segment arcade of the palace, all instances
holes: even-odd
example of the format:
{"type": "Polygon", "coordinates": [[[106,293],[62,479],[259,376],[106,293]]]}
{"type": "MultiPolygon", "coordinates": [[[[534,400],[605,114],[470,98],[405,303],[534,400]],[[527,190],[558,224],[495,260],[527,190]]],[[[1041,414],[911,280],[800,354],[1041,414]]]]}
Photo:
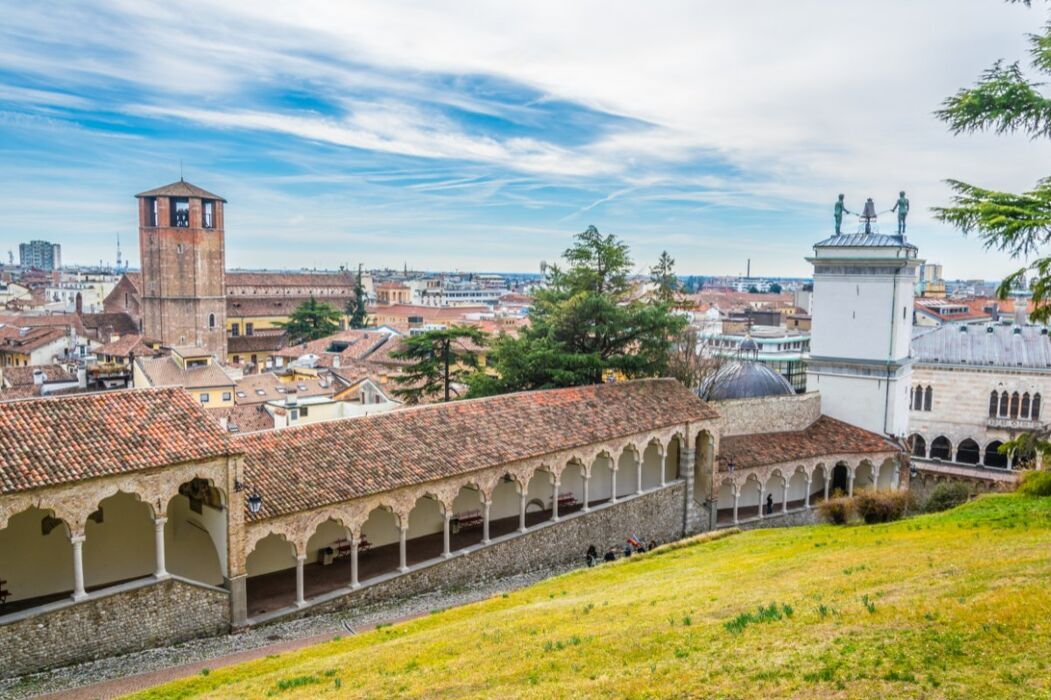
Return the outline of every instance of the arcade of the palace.
{"type": "Polygon", "coordinates": [[[13,662],[4,671],[17,674],[302,615],[583,560],[587,545],[622,547],[628,535],[662,543],[711,528],[808,520],[816,503],[837,491],[907,486],[908,472],[899,447],[886,439],[821,415],[817,393],[707,403],[673,380],[646,380],[478,399],[279,430],[233,436],[220,430],[182,389],[150,389],[0,403],[0,456],[5,461],[0,493],[0,577],[7,598],[0,610],[0,656],[13,662]]]}

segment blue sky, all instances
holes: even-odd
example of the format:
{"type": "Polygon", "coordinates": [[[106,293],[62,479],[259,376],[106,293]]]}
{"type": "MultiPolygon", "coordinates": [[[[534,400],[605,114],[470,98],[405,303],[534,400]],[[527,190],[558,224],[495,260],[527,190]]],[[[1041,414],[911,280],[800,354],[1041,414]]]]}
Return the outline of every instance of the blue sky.
{"type": "Polygon", "coordinates": [[[1049,147],[1020,138],[950,137],[930,112],[999,57],[1025,58],[1024,34],[1044,22],[1044,10],[1009,6],[995,0],[846,3],[757,1],[746,10],[726,2],[433,3],[365,2],[140,3],[130,1],[63,3],[0,1],[0,244],[4,251],[31,237],[62,242],[66,261],[112,260],[116,235],[137,263],[134,193],[178,179],[181,164],[187,180],[227,197],[227,266],[334,267],[338,264],[476,270],[535,271],[541,260],[555,260],[574,234],[592,223],[629,241],[640,270],[667,248],[684,274],[743,273],[747,257],[758,274],[806,275],[808,246],[831,231],[831,202],[840,190],[856,209],[868,195],[884,210],[903,187],[914,203],[910,238],[951,277],[1000,277],[1012,263],[930,219],[927,208],[947,199],[943,178],[956,177],[992,187],[1020,189],[1046,174],[1049,147]]]}

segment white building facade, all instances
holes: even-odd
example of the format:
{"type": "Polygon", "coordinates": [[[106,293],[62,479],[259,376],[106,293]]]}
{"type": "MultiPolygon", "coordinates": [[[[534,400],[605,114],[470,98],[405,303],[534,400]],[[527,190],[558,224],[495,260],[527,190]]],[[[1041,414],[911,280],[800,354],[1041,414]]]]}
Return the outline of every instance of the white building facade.
{"type": "Polygon", "coordinates": [[[814,257],[807,258],[814,265],[813,322],[811,333],[811,352],[807,373],[807,390],[822,393],[823,413],[879,434],[904,438],[908,432],[912,361],[910,349],[916,269],[920,262],[917,248],[900,236],[860,233],[833,236],[814,245],[814,257]]]}

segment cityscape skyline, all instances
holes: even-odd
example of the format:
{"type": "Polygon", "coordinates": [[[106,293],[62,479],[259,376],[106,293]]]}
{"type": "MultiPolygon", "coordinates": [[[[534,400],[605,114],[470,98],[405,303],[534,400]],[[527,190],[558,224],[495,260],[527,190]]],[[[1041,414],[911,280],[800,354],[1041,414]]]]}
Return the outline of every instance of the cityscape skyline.
{"type": "MultiPolygon", "coordinates": [[[[1001,277],[1019,265],[930,218],[929,207],[948,201],[944,178],[955,177],[1003,189],[1025,189],[1036,181],[1045,146],[1019,137],[950,136],[932,114],[943,99],[973,81],[995,58],[1025,59],[1024,33],[1039,26],[1040,16],[1019,6],[891,3],[882,14],[802,2],[791,16],[742,17],[716,6],[671,5],[654,8],[538,5],[509,12],[485,4],[451,13],[404,5],[310,6],[293,13],[277,3],[188,11],[102,1],[74,10],[50,11],[47,2],[7,8],[1,35],[8,49],[0,59],[0,167],[7,186],[0,195],[0,222],[5,252],[21,241],[40,238],[62,243],[68,261],[95,261],[120,238],[134,241],[134,193],[157,183],[185,179],[228,197],[228,262],[231,267],[334,267],[338,264],[532,272],[558,256],[589,223],[626,240],[641,271],[666,248],[686,275],[742,274],[747,257],[761,276],[805,276],[810,246],[831,232],[834,195],[844,191],[853,212],[871,195],[884,211],[903,187],[913,202],[908,236],[953,278],[1001,277]],[[878,45],[893,35],[895,52],[856,51],[857,45],[878,45]],[[792,36],[793,61],[782,65],[780,47],[792,36]],[[727,55],[736,63],[732,76],[719,67],[727,55]],[[937,20],[951,9],[956,19],[950,26],[937,20]],[[208,22],[186,24],[181,16],[208,17],[208,22]]],[[[137,266],[137,248],[126,244],[126,257],[137,266]]]]}

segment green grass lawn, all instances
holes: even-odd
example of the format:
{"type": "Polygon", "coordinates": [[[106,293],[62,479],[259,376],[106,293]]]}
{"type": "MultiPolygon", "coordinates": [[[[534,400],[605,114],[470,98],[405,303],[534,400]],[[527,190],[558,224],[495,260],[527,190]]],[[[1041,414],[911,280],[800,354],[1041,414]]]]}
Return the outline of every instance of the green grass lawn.
{"type": "Polygon", "coordinates": [[[506,697],[935,698],[1051,697],[1051,498],[988,496],[949,512],[878,526],[826,526],[754,531],[664,548],[648,555],[556,577],[527,589],[402,624],[174,682],[138,695],[144,698],[203,697],[506,697]]]}

